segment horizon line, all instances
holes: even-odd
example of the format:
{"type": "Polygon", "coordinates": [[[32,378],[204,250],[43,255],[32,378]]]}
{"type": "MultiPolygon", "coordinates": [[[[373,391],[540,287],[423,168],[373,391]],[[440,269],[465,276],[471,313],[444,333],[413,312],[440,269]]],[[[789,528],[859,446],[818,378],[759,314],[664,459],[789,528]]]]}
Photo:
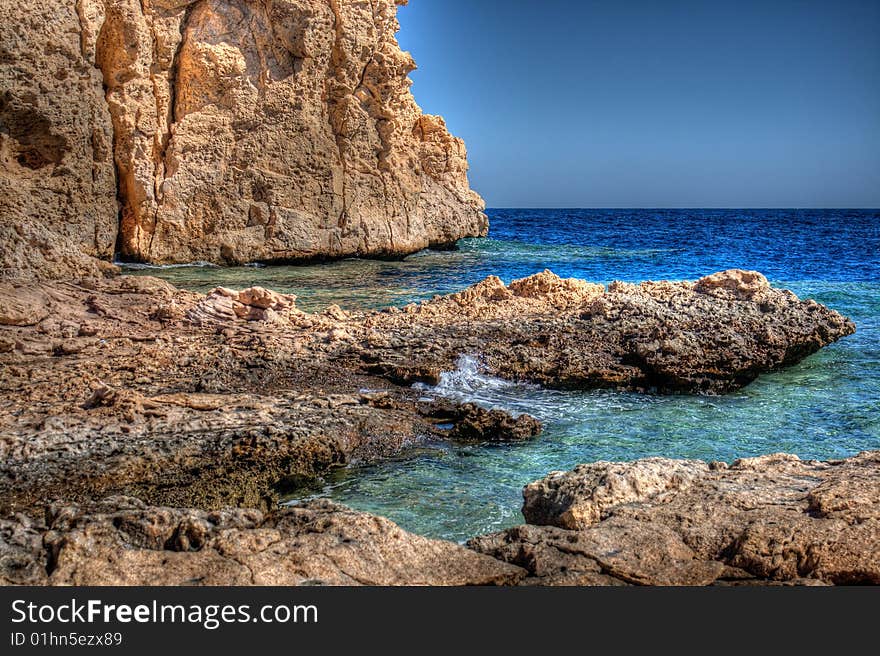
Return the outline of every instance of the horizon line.
{"type": "Polygon", "coordinates": [[[789,206],[768,206],[764,207],[756,206],[752,207],[742,206],[683,206],[679,207],[669,206],[665,207],[657,206],[615,206],[599,207],[577,206],[512,206],[487,206],[485,210],[604,210],[674,210],[678,211],[685,210],[736,210],[740,211],[773,210],[809,210],[826,211],[830,210],[839,211],[861,211],[880,212],[880,207],[827,207],[811,206],[807,207],[789,206]]]}

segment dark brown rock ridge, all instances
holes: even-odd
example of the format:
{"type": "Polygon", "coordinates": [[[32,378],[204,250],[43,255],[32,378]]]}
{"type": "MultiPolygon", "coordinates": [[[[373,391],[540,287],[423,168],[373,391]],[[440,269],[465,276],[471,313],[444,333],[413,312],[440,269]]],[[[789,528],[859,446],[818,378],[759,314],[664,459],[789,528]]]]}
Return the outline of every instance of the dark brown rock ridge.
{"type": "Polygon", "coordinates": [[[554,585],[690,585],[776,583],[811,584],[879,584],[880,574],[880,452],[868,452],[846,460],[826,462],[802,461],[791,455],[775,455],[739,460],[731,464],[653,459],[627,463],[597,463],[580,466],[569,472],[556,472],[525,488],[523,513],[529,524],[470,541],[471,548],[529,570],[525,584],[554,585]]]}
{"type": "Polygon", "coordinates": [[[326,501],[317,501],[265,515],[259,511],[230,509],[216,512],[150,507],[132,498],[110,498],[87,509],[74,506],[51,507],[44,523],[20,517],[13,521],[0,521],[0,585],[275,585],[398,585],[499,585],[515,583],[526,574],[522,569],[476,553],[454,543],[428,539],[405,532],[390,521],[354,511],[326,501]]]}
{"type": "Polygon", "coordinates": [[[117,241],[124,257],[161,263],[201,260],[223,263],[299,260],[353,255],[395,256],[487,233],[483,201],[468,187],[466,150],[462,141],[450,135],[441,117],[423,115],[412,96],[408,76],[416,65],[395,41],[397,0],[86,0],[25,3],[2,0],[0,129],[1,267],[8,277],[69,278],[99,266],[92,258],[110,259],[117,241]]]}

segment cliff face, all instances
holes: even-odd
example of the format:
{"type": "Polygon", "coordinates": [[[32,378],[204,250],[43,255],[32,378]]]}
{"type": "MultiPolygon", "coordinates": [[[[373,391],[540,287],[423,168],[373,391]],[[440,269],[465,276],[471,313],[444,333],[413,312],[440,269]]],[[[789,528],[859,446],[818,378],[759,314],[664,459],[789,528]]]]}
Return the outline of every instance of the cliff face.
{"type": "Polygon", "coordinates": [[[117,231],[116,187],[113,164],[111,123],[101,84],[102,77],[80,37],[80,22],[73,2],[52,1],[35,3],[1,0],[2,20],[0,24],[0,277],[31,277],[36,271],[43,277],[58,277],[95,269],[96,261],[91,257],[112,258],[117,231]]]}
{"type": "MultiPolygon", "coordinates": [[[[232,263],[359,255],[397,255],[487,232],[482,200],[468,188],[465,144],[448,133],[442,118],[423,115],[410,93],[408,75],[416,66],[395,40],[397,0],[141,0],[52,0],[32,9],[10,0],[0,0],[0,5],[14,17],[3,26],[3,142],[3,184],[23,199],[4,198],[4,234],[12,230],[6,223],[26,224],[44,236],[48,249],[66,248],[104,257],[112,252],[117,214],[113,184],[114,159],[120,206],[119,245],[124,256],[161,263],[201,260],[232,263]],[[42,125],[48,140],[33,145],[42,125]]],[[[17,252],[29,253],[31,237],[9,234],[17,252]]],[[[4,255],[4,267],[24,266],[25,261],[4,255]]]]}

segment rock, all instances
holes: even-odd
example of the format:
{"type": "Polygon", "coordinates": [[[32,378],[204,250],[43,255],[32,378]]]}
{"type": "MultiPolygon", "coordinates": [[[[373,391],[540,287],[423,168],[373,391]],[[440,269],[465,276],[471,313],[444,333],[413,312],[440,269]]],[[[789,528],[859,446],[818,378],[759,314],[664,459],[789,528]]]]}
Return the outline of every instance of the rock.
{"type": "Polygon", "coordinates": [[[659,503],[668,495],[674,495],[687,488],[696,477],[708,471],[708,466],[701,462],[653,458],[630,463],[612,463],[602,462],[579,466],[571,472],[553,472],[546,478],[526,486],[523,491],[524,502],[523,514],[528,524],[547,525],[573,530],[586,529],[604,519],[608,510],[620,505],[650,499],[659,503]]]}
{"type": "Polygon", "coordinates": [[[488,410],[472,404],[465,404],[458,409],[458,419],[450,435],[452,439],[464,441],[491,442],[514,442],[527,440],[540,434],[542,430],[541,422],[535,418],[525,414],[514,417],[508,413],[500,410],[488,410]]]}
{"type": "Polygon", "coordinates": [[[49,317],[51,310],[51,299],[39,288],[16,285],[8,285],[0,287],[0,326],[35,326],[49,317]]]}
{"type": "Polygon", "coordinates": [[[370,319],[370,329],[398,336],[390,347],[372,346],[365,356],[374,362],[395,362],[395,379],[406,380],[406,368],[452,370],[460,356],[478,353],[485,372],[505,379],[535,383],[551,388],[576,389],[611,388],[658,392],[723,393],[742,387],[764,372],[793,364],[822,347],[856,331],[851,321],[811,300],[802,301],[790,292],[765,286],[761,274],[731,271],[708,277],[701,283],[678,282],[612,283],[608,289],[582,281],[564,280],[547,271],[506,286],[493,276],[464,291],[410,307],[403,315],[385,314],[370,319]]]}
{"type": "Polygon", "coordinates": [[[195,510],[150,507],[134,499],[115,497],[87,508],[64,506],[51,508],[48,524],[43,530],[25,517],[0,524],[0,580],[7,584],[95,585],[315,585],[495,585],[516,583],[525,573],[520,568],[477,554],[453,543],[427,539],[407,533],[388,520],[360,513],[326,501],[317,501],[265,515],[257,511],[230,509],[209,513],[195,510]]]}
{"type": "Polygon", "coordinates": [[[766,277],[755,271],[729,270],[710,275],[700,279],[695,284],[693,289],[699,293],[731,297],[737,300],[751,300],[755,295],[770,289],[770,284],[766,277]]]}
{"type": "Polygon", "coordinates": [[[301,260],[352,255],[399,255],[487,232],[482,200],[468,188],[465,144],[448,134],[442,119],[422,115],[409,90],[408,74],[416,67],[409,55],[401,52],[394,36],[398,28],[395,2],[358,3],[303,0],[266,3],[237,0],[143,4],[134,0],[89,0],[105,18],[97,23],[96,63],[103,71],[116,138],[116,158],[123,200],[122,249],[126,256],[156,262],[212,261],[222,263],[301,260]]]}
{"type": "Polygon", "coordinates": [[[261,309],[283,310],[295,306],[296,296],[292,295],[284,295],[259,287],[254,287],[244,290],[237,294],[237,299],[239,303],[261,309]]]}
{"type": "Polygon", "coordinates": [[[249,322],[282,322],[289,313],[298,313],[295,306],[296,296],[280,294],[260,287],[253,287],[239,292],[224,288],[217,288],[208,294],[201,302],[186,313],[190,321],[198,325],[224,324],[238,320],[249,322]]]}
{"type": "Polygon", "coordinates": [[[396,256],[488,232],[483,200],[468,187],[465,143],[450,135],[441,117],[423,115],[411,94],[408,76],[416,64],[394,39],[398,26],[395,0],[361,3],[324,0],[224,1],[48,0],[36,6],[0,0],[5,18],[1,39],[8,56],[1,62],[0,212],[7,219],[0,226],[0,272],[5,278],[69,278],[84,273],[99,275],[115,270],[107,261],[113,256],[118,234],[123,257],[159,263],[207,261],[229,264],[350,256],[396,256]]]}
{"type": "MultiPolygon", "coordinates": [[[[178,290],[151,277],[91,278],[80,283],[0,284],[0,299],[30,299],[18,315],[44,319],[35,324],[2,326],[0,393],[7,403],[0,412],[0,512],[30,511],[50,497],[80,502],[120,494],[137,496],[156,505],[215,509],[235,505],[266,508],[336,466],[385,458],[425,439],[526,440],[541,430],[537,419],[436,400],[461,356],[469,356],[478,372],[558,386],[725,392],[748,382],[760,372],[794,361],[853,330],[852,323],[827,308],[772,288],[747,301],[694,292],[692,283],[615,284],[606,289],[544,273],[508,287],[495,278],[455,295],[412,306],[411,312],[329,310],[311,315],[296,309],[295,298],[262,289],[216,289],[206,296],[178,290]],[[363,390],[377,393],[371,402],[347,403],[363,390]]],[[[619,481],[588,499],[563,484],[556,497],[541,490],[527,510],[530,520],[551,523],[567,511],[565,527],[581,527],[600,520],[620,499],[653,494],[660,498],[689,482],[689,469],[671,465],[654,470],[655,479],[628,471],[595,469],[595,476],[619,481]],[[568,494],[576,494],[579,502],[565,505],[568,494]]],[[[833,507],[837,500],[817,495],[816,508],[833,507]]]]}
{"type": "Polygon", "coordinates": [[[525,488],[523,514],[531,524],[470,541],[470,548],[530,570],[528,583],[555,584],[571,583],[676,585],[739,584],[751,582],[850,584],[880,584],[880,452],[868,452],[846,460],[829,462],[801,461],[796,456],[776,455],[737,461],[730,466],[654,458],[630,463],[599,463],[583,465],[567,473],[556,472],[525,488]]]}
{"type": "Polygon", "coordinates": [[[80,24],[86,3],[51,0],[35,3],[1,0],[2,20],[0,35],[4,55],[0,63],[0,242],[0,279],[22,279],[68,277],[85,273],[100,275],[111,266],[92,258],[112,258],[117,234],[118,213],[112,149],[113,139],[110,116],[104,97],[101,72],[94,67],[94,58],[80,24]]]}
{"type": "Polygon", "coordinates": [[[513,281],[509,287],[510,292],[515,296],[532,299],[540,299],[555,306],[569,306],[582,304],[586,301],[602,295],[605,290],[604,286],[576,279],[562,279],[551,271],[545,271],[523,279],[513,281]]]}
{"type": "Polygon", "coordinates": [[[45,526],[25,515],[20,514],[10,519],[0,519],[0,585],[46,585],[47,579],[45,556],[42,540],[45,530],[45,526]]]}

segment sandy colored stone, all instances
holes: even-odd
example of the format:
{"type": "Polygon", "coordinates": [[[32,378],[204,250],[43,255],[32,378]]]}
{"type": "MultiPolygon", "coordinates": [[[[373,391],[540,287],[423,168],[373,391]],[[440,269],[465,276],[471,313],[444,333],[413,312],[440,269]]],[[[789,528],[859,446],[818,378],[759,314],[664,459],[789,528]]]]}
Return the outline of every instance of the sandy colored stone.
{"type": "Polygon", "coordinates": [[[488,232],[483,200],[468,187],[465,143],[450,135],[441,117],[423,115],[409,90],[413,59],[398,48],[396,2],[341,0],[56,0],[31,4],[2,0],[0,128],[0,254],[0,275],[12,279],[51,279],[113,271],[109,263],[117,244],[125,257],[160,263],[203,261],[226,263],[303,260],[348,256],[398,256],[488,232]]]}
{"type": "Polygon", "coordinates": [[[210,513],[187,509],[152,507],[134,499],[115,497],[89,507],[57,506],[50,509],[45,527],[22,515],[13,521],[0,522],[0,581],[5,584],[133,586],[138,585],[273,585],[422,585],[445,586],[513,584],[524,576],[523,570],[448,542],[433,540],[410,534],[388,520],[361,513],[327,501],[317,501],[265,515],[255,510],[227,509],[210,513]]]}
{"type": "Polygon", "coordinates": [[[770,283],[764,275],[755,271],[731,270],[709,275],[696,281],[694,288],[698,293],[721,295],[727,295],[740,300],[751,299],[757,294],[770,288],[770,283]]]}
{"type": "MultiPolygon", "coordinates": [[[[385,458],[425,439],[516,440],[536,436],[541,424],[529,417],[448,402],[411,387],[415,383],[434,385],[464,356],[480,356],[480,365],[494,375],[555,386],[723,392],[745,384],[761,373],[792,362],[853,331],[852,323],[832,310],[775,288],[746,301],[695,292],[691,283],[614,284],[608,290],[544,273],[517,284],[518,295],[494,278],[456,294],[399,310],[302,312],[292,297],[261,289],[217,289],[206,296],[179,290],[151,277],[84,278],[75,283],[0,284],[0,333],[0,493],[0,508],[14,513],[54,497],[77,502],[114,494],[134,495],[158,505],[215,509],[230,505],[268,507],[284,494],[317,481],[330,467],[385,458]]],[[[688,483],[689,469],[675,466],[653,470],[653,477],[609,466],[593,474],[615,482],[589,497],[562,484],[558,494],[573,496],[568,525],[578,527],[599,520],[619,499],[664,495],[688,483]]],[[[854,491],[837,500],[830,491],[816,490],[816,511],[858,501],[854,491]]]]}
{"type": "Polygon", "coordinates": [[[571,530],[585,529],[597,523],[607,515],[608,510],[623,504],[650,499],[660,503],[665,496],[674,495],[691,484],[695,477],[709,470],[703,462],[672,460],[656,458],[629,463],[611,463],[603,462],[581,465],[571,472],[553,472],[543,479],[526,486],[523,491],[524,502],[523,514],[527,522],[537,525],[552,525],[571,530]]]}
{"type": "Polygon", "coordinates": [[[524,489],[524,515],[531,524],[470,541],[471,548],[530,570],[530,584],[616,584],[685,585],[765,583],[879,584],[880,576],[880,452],[868,452],[845,460],[827,462],[803,461],[792,455],[771,455],[737,461],[730,465],[654,458],[630,463],[593,463],[564,473],[556,472],[524,489]]]}
{"type": "Polygon", "coordinates": [[[206,2],[179,0],[83,0],[102,16],[95,49],[96,62],[103,72],[116,136],[115,152],[123,201],[121,246],[125,256],[162,263],[202,260],[225,263],[296,260],[351,255],[399,255],[487,232],[482,200],[468,188],[465,144],[449,135],[441,118],[422,115],[410,92],[408,74],[416,67],[409,54],[401,52],[394,35],[398,28],[395,3],[389,0],[367,3],[348,0],[213,0],[206,2]]]}
{"type": "Polygon", "coordinates": [[[94,67],[94,59],[82,37],[81,2],[55,0],[24,2],[0,1],[0,53],[0,243],[0,279],[23,279],[65,277],[86,273],[97,273],[108,265],[96,262],[92,257],[111,259],[116,241],[118,216],[113,158],[113,138],[110,117],[104,98],[101,72],[94,67]]]}

